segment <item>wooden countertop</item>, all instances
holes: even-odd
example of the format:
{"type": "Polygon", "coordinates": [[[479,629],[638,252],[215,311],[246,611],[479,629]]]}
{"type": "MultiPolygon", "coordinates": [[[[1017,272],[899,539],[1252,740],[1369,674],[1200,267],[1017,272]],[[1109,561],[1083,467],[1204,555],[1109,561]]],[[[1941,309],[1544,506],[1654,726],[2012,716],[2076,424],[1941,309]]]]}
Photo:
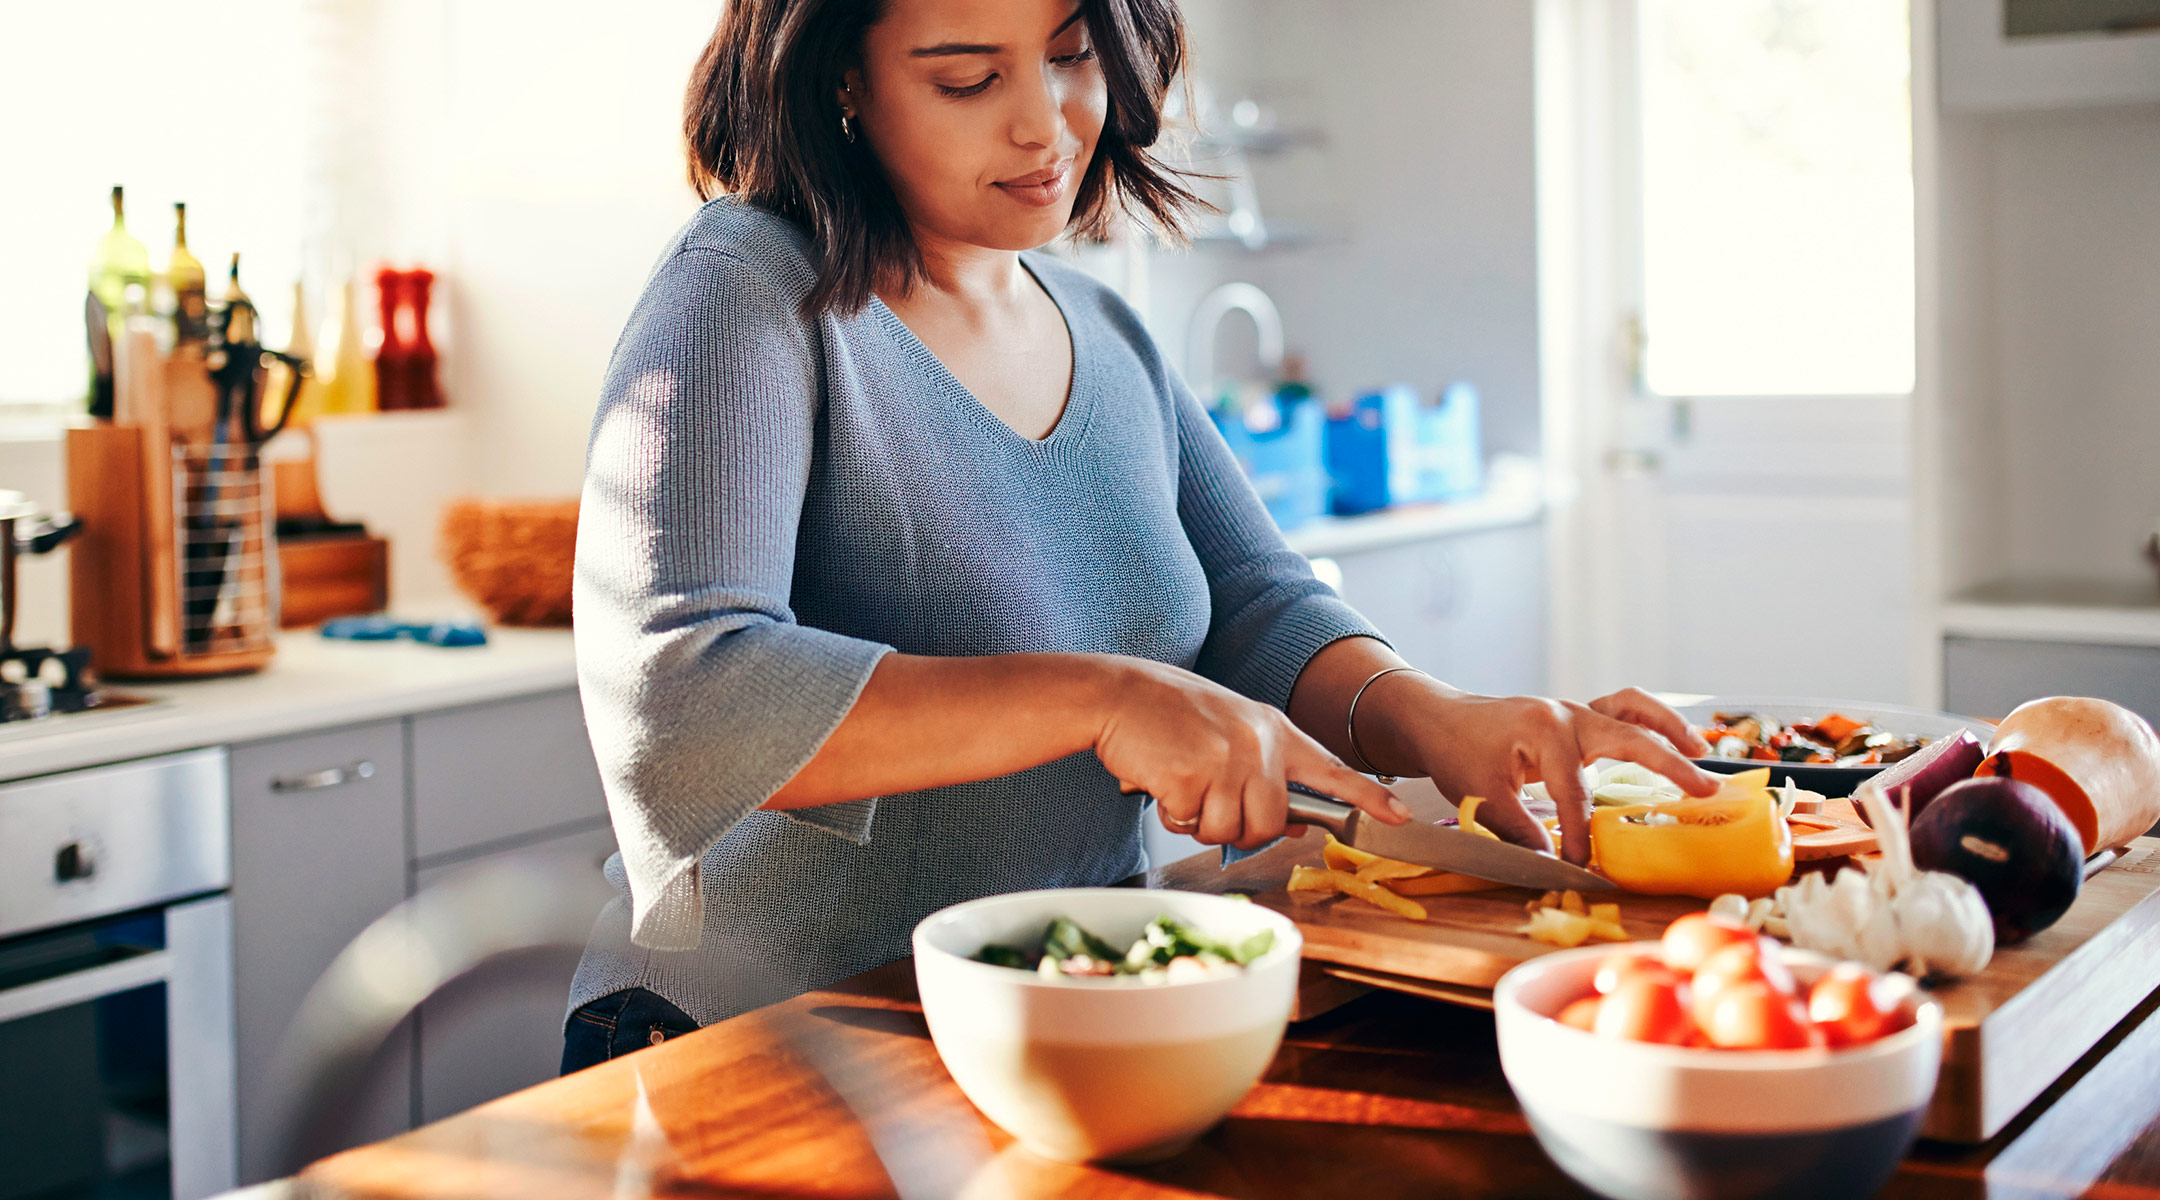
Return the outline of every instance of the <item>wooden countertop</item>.
{"type": "MultiPolygon", "coordinates": [[[[406,1200],[491,1197],[1129,1197],[1540,1197],[1584,1196],[1539,1151],[1499,1070],[1491,1014],[1391,993],[1373,993],[1292,1028],[1266,1077],[1194,1148],[1160,1165],[1110,1168],[1058,1164],[1035,1157],[975,1113],[942,1068],[916,1004],[911,966],[903,961],[317,1164],[306,1173],[310,1195],[406,1200]],[[879,1160],[880,1148],[909,1187],[897,1189],[879,1160]]],[[[1973,1148],[1921,1143],[1883,1195],[1894,1197],[2078,1196],[2160,1199],[2160,994],[2155,994],[1995,1141],[1973,1148]]],[[[1213,891],[1240,888],[1278,872],[1286,847],[1218,873],[1205,855],[1152,874],[1150,884],[1213,891]]]]}

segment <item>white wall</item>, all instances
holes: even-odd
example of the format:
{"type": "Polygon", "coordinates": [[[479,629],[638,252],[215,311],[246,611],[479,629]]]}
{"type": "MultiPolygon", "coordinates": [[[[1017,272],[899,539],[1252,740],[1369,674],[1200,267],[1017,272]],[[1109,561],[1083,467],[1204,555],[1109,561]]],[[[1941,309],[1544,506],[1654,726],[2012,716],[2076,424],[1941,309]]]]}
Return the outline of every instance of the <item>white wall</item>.
{"type": "Polygon", "coordinates": [[[686,181],[679,134],[682,88],[721,8],[719,0],[657,0],[605,10],[564,0],[320,0],[320,25],[332,76],[319,84],[314,127],[329,258],[427,264],[441,279],[435,314],[451,419],[366,423],[324,430],[324,495],[336,516],[363,519],[393,542],[393,603],[438,608],[449,600],[450,582],[437,557],[440,503],[457,495],[568,496],[579,491],[588,429],[610,353],[653,262],[698,201],[686,181]]]}
{"type": "MultiPolygon", "coordinates": [[[[1529,9],[1477,0],[1366,0],[1346,8],[1287,0],[1198,0],[1188,5],[1197,71],[1227,95],[1250,89],[1280,98],[1287,118],[1324,127],[1325,146],[1256,162],[1266,210],[1339,232],[1341,239],[1311,250],[1249,254],[1212,248],[1158,260],[1151,269],[1150,323],[1180,363],[1191,304],[1218,281],[1248,277],[1281,303],[1291,338],[1325,386],[1338,391],[1403,380],[1429,388],[1468,378],[1484,389],[1493,447],[1535,453],[1537,387],[1529,9]]],[[[599,14],[580,5],[455,0],[439,23],[444,90],[440,117],[391,125],[389,162],[411,162],[444,197],[436,211],[407,207],[395,240],[433,251],[449,283],[446,390],[470,420],[474,487],[491,493],[558,494],[576,490],[593,401],[612,344],[665,238],[696,205],[684,181],[677,129],[683,83],[720,7],[716,0],[672,0],[599,14]]],[[[1235,360],[1244,332],[1225,332],[1223,357],[1235,360]]]]}
{"type": "Polygon", "coordinates": [[[474,485],[492,494],[573,495],[579,487],[590,420],[607,360],[652,263],[698,202],[685,179],[679,131],[683,86],[721,7],[715,0],[666,0],[619,6],[491,0],[457,0],[446,35],[450,86],[442,137],[459,148],[450,166],[446,202],[450,244],[446,265],[459,347],[445,385],[474,422],[474,485]]]}
{"type": "MultiPolygon", "coordinates": [[[[1319,128],[1321,145],[1252,160],[1263,213],[1319,230],[1324,240],[1308,248],[1249,253],[1211,247],[1157,266],[1151,317],[1181,363],[1190,302],[1214,282],[1240,277],[1263,286],[1282,309],[1289,347],[1305,354],[1316,383],[1332,394],[1404,381],[1428,390],[1467,379],[1484,393],[1487,448],[1535,455],[1539,449],[1532,7],[1486,0],[1363,0],[1350,4],[1316,4],[1306,0],[1206,0],[1186,5],[1192,26],[1195,70],[1225,103],[1247,93],[1274,104],[1285,125],[1319,128]]],[[[1241,329],[1223,334],[1221,361],[1239,361],[1241,329]]]]}

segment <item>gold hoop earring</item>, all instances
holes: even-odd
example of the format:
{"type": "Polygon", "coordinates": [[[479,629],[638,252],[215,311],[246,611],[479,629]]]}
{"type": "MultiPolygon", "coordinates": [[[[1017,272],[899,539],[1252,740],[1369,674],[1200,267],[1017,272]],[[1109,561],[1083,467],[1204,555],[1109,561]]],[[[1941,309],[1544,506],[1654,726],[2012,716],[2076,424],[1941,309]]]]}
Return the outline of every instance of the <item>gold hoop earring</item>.
{"type": "Polygon", "coordinates": [[[846,141],[852,144],[858,139],[854,125],[853,114],[843,112],[840,121],[841,130],[846,141]]]}

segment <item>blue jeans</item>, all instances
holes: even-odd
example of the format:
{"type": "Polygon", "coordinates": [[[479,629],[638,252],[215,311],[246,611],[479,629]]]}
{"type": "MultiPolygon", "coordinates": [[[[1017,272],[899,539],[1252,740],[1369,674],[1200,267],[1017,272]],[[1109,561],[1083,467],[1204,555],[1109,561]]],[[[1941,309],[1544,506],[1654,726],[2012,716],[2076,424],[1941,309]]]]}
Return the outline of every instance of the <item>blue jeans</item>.
{"type": "Polygon", "coordinates": [[[566,1022],[561,1074],[566,1075],[698,1029],[697,1023],[666,999],[643,988],[630,988],[605,995],[573,1011],[566,1022]]]}

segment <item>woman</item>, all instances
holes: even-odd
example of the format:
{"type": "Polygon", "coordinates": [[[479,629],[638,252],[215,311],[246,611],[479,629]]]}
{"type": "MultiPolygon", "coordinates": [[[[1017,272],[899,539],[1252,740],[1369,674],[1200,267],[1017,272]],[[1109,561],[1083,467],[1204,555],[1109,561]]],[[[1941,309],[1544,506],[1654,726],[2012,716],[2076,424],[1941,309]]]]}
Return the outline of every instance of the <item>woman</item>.
{"type": "Polygon", "coordinates": [[[1636,690],[1585,704],[1469,695],[1412,670],[1286,546],[1204,413],[1116,294],[1033,249],[1070,230],[1102,231],[1123,207],[1171,225],[1193,199],[1149,153],[1185,49],[1178,13],[1162,0],[734,0],[699,63],[686,102],[693,180],[711,197],[655,269],[612,362],[590,449],[577,563],[578,661],[586,711],[622,850],[608,870],[621,895],[604,914],[576,978],[564,1062],[567,1071],[906,955],[911,926],[940,906],[1000,890],[1108,883],[1140,870],[1146,797],[1164,826],[1211,844],[1253,849],[1285,833],[1286,780],[1300,781],[1394,823],[1408,813],[1362,771],[1429,775],[1446,794],[1493,797],[1488,820],[1509,839],[1550,846],[1514,798],[1525,781],[1544,778],[1559,801],[1565,856],[1581,863],[1589,850],[1579,765],[1600,756],[1634,759],[1706,794],[1715,784],[1672,749],[1705,750],[1674,714],[1636,690]]]}

